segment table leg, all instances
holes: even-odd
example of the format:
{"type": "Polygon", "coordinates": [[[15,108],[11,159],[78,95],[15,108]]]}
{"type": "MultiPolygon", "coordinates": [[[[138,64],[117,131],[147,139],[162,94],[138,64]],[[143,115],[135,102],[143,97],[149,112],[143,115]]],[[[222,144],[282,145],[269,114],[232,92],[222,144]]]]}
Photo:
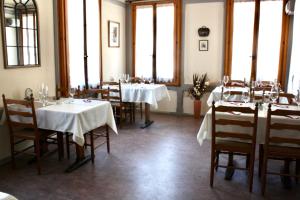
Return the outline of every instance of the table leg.
{"type": "Polygon", "coordinates": [[[145,123],[140,127],[143,129],[148,127],[154,122],[150,120],[150,104],[146,103],[145,104],[145,123]]]}
{"type": "Polygon", "coordinates": [[[76,161],[64,171],[68,173],[73,171],[77,169],[92,159],[91,155],[85,156],[84,150],[84,146],[81,146],[77,144],[75,144],[76,146],[76,161]]]}
{"type": "Polygon", "coordinates": [[[234,153],[229,153],[228,162],[228,168],[226,169],[225,176],[225,180],[231,180],[233,176],[235,171],[233,167],[234,167],[233,154],[234,153]]]}

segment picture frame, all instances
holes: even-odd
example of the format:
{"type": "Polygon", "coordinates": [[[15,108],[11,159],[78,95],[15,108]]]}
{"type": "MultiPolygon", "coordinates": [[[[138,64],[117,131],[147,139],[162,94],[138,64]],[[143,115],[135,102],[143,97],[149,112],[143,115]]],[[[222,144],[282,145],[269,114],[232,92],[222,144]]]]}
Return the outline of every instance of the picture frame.
{"type": "Polygon", "coordinates": [[[208,51],[208,40],[199,40],[199,51],[208,51]]]}
{"type": "Polygon", "coordinates": [[[113,21],[109,20],[108,23],[108,47],[115,48],[119,48],[120,46],[120,23],[118,22],[113,21]]]}

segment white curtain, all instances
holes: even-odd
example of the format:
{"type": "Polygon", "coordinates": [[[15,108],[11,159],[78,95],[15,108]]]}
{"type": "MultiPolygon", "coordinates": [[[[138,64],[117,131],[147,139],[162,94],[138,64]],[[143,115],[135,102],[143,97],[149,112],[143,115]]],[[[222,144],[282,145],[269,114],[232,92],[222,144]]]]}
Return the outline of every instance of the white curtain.
{"type": "Polygon", "coordinates": [[[288,91],[288,92],[295,93],[296,93],[299,88],[300,90],[300,2],[299,0],[295,2],[294,22],[293,33],[293,42],[292,49],[291,62],[289,74],[288,91]]]}

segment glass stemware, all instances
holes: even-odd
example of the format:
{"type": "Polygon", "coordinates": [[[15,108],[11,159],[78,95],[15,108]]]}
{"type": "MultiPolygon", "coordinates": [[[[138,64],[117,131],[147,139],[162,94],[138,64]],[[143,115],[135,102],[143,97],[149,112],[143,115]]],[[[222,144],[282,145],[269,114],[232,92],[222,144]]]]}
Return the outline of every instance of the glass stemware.
{"type": "Polygon", "coordinates": [[[279,96],[278,89],[277,87],[272,87],[270,93],[270,98],[273,103],[276,103],[276,99],[277,100],[279,96]]]}
{"type": "Polygon", "coordinates": [[[230,90],[224,90],[223,95],[223,96],[225,100],[225,101],[229,101],[228,100],[230,96],[230,90]]]}
{"type": "Polygon", "coordinates": [[[69,93],[72,99],[74,99],[74,94],[75,96],[76,89],[71,87],[69,90],[69,93]]]}
{"type": "Polygon", "coordinates": [[[226,76],[226,74],[223,78],[223,83],[225,87],[229,81],[229,76],[226,76]]]}
{"type": "Polygon", "coordinates": [[[298,90],[297,95],[295,97],[295,101],[297,105],[298,111],[300,108],[300,90],[298,90]]]}
{"type": "Polygon", "coordinates": [[[248,103],[250,100],[250,98],[249,91],[244,91],[242,94],[242,100],[244,103],[248,103]]]}

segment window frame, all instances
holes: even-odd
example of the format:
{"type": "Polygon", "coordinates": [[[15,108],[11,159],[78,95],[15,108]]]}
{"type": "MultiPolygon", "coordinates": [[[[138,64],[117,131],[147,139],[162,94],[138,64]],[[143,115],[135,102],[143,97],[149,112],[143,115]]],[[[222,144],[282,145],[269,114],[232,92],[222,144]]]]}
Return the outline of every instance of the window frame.
{"type": "Polygon", "coordinates": [[[174,75],[173,82],[164,82],[162,83],[168,86],[180,86],[181,82],[180,72],[181,52],[181,26],[182,26],[181,22],[182,18],[181,5],[181,0],[161,0],[157,1],[137,2],[132,2],[131,6],[132,16],[132,76],[135,77],[135,60],[136,54],[135,56],[136,45],[135,47],[136,39],[136,10],[138,6],[146,6],[148,5],[153,6],[153,58],[152,56],[153,61],[152,63],[153,73],[152,75],[155,83],[161,83],[156,80],[157,75],[156,72],[156,34],[157,36],[156,29],[156,11],[157,5],[161,4],[165,4],[172,3],[174,4],[174,56],[174,75]]]}
{"type": "MultiPolygon", "coordinates": [[[[70,88],[70,75],[68,65],[68,41],[67,37],[68,33],[67,26],[68,21],[67,16],[67,0],[58,0],[57,4],[58,14],[58,28],[59,50],[59,63],[60,85],[61,88],[70,88]]],[[[86,0],[82,0],[83,2],[83,18],[84,24],[82,25],[84,30],[84,39],[83,37],[84,43],[84,73],[85,87],[88,88],[88,66],[87,61],[88,57],[87,50],[87,45],[86,12],[86,0]]],[[[103,78],[102,55],[102,1],[98,0],[99,10],[99,33],[100,33],[99,37],[99,41],[100,57],[99,82],[103,78]]]]}
{"type": "MultiPolygon", "coordinates": [[[[282,14],[282,28],[280,46],[279,64],[278,69],[278,74],[277,78],[281,85],[284,86],[286,85],[287,61],[288,44],[289,34],[289,26],[290,16],[286,15],[285,10],[285,6],[288,0],[282,0],[283,5],[282,14]]],[[[224,66],[224,75],[231,76],[232,58],[233,29],[234,21],[233,22],[234,15],[233,17],[234,7],[234,0],[228,0],[226,3],[226,20],[225,43],[224,66]]],[[[257,70],[257,61],[258,41],[260,9],[260,2],[263,0],[253,0],[255,3],[254,26],[253,44],[252,51],[252,60],[251,75],[250,80],[256,80],[257,70]]],[[[240,0],[243,1],[248,1],[246,0],[240,0]]]]}

